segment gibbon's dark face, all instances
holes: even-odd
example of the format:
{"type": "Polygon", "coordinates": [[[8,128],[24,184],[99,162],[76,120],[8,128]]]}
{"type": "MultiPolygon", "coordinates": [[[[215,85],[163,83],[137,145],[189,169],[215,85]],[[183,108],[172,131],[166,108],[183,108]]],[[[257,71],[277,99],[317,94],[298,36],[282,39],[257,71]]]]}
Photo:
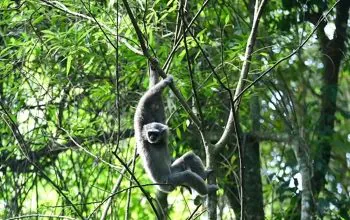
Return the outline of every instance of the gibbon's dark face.
{"type": "Polygon", "coordinates": [[[165,137],[166,139],[168,127],[166,125],[159,123],[154,122],[152,123],[151,123],[144,125],[144,133],[149,143],[154,144],[158,143],[164,139],[165,137]]]}
{"type": "Polygon", "coordinates": [[[148,141],[151,143],[155,143],[159,142],[160,139],[162,134],[161,135],[161,131],[157,131],[153,130],[155,131],[148,131],[147,137],[148,135],[148,141]]]}

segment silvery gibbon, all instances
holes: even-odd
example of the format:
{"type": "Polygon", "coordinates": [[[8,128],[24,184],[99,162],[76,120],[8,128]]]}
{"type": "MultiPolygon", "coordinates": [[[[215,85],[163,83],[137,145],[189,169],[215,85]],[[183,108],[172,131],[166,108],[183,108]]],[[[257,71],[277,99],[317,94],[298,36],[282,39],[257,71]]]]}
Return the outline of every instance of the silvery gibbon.
{"type": "Polygon", "coordinates": [[[161,96],[163,90],[174,81],[172,75],[158,82],[154,75],[150,79],[152,85],[146,93],[141,98],[137,106],[134,118],[134,127],[137,150],[142,160],[146,172],[153,182],[157,184],[158,189],[164,192],[168,193],[173,190],[178,186],[183,185],[193,189],[203,196],[218,189],[218,186],[214,184],[207,184],[205,180],[210,172],[204,168],[202,161],[197,155],[192,152],[187,153],[172,162],[168,147],[168,141],[169,129],[165,121],[164,107],[161,96]]]}

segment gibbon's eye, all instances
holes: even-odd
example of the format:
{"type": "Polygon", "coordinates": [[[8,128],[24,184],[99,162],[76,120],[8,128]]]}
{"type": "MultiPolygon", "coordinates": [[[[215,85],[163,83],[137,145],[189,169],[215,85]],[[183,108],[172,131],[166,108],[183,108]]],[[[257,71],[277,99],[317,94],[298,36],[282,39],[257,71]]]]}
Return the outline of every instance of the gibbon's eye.
{"type": "Polygon", "coordinates": [[[148,134],[149,140],[152,142],[156,142],[158,140],[159,132],[153,131],[149,131],[148,134]]]}

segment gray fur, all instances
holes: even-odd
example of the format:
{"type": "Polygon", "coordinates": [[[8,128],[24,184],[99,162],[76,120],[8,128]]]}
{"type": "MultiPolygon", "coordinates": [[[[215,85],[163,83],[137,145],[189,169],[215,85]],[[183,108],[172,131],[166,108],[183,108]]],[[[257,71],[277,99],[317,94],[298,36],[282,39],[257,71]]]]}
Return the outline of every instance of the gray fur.
{"type": "MultiPolygon", "coordinates": [[[[164,123],[164,119],[157,114],[162,108],[163,106],[161,99],[161,94],[165,87],[172,83],[173,79],[172,77],[167,77],[167,78],[159,82],[149,89],[141,98],[136,109],[134,120],[134,126],[136,143],[138,152],[143,162],[144,167],[147,173],[154,183],[166,183],[171,172],[170,171],[171,160],[167,145],[168,146],[167,127],[164,123]],[[167,132],[159,133],[160,135],[157,143],[151,143],[148,141],[147,134],[150,129],[157,130],[165,129],[167,132]]],[[[159,185],[159,187],[162,191],[169,192],[174,188],[167,185],[159,185]]]]}
{"type": "Polygon", "coordinates": [[[199,156],[192,152],[188,152],[178,158],[174,161],[171,166],[171,171],[173,174],[177,173],[177,174],[181,173],[184,177],[188,176],[187,182],[181,183],[180,184],[186,185],[197,191],[200,195],[204,195],[208,193],[216,191],[218,188],[218,186],[214,184],[206,184],[205,181],[212,170],[206,170],[204,166],[202,161],[199,156]],[[195,175],[197,177],[191,177],[195,175]]]}
{"type": "Polygon", "coordinates": [[[201,160],[198,156],[191,152],[184,155],[172,163],[168,148],[168,128],[165,124],[165,119],[164,114],[157,114],[162,112],[164,107],[161,98],[161,94],[165,87],[173,82],[173,78],[169,75],[167,78],[158,82],[149,89],[142,97],[139,102],[135,112],[134,121],[135,136],[138,152],[143,162],[144,167],[147,173],[154,183],[158,183],[159,190],[166,192],[172,191],[176,186],[183,185],[187,186],[196,190],[199,194],[204,195],[209,193],[218,189],[217,185],[209,185],[204,183],[209,171],[206,171],[201,160]]]}
{"type": "Polygon", "coordinates": [[[151,144],[164,146],[166,144],[168,137],[167,139],[168,131],[168,127],[165,125],[161,123],[156,122],[152,122],[143,126],[142,134],[143,140],[147,140],[151,144]]]}

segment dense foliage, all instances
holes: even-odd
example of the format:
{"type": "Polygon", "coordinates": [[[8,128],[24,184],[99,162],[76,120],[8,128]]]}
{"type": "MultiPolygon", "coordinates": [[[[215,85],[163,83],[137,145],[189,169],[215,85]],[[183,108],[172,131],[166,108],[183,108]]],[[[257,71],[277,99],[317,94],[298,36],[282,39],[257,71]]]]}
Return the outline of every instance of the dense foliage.
{"type": "MultiPolygon", "coordinates": [[[[148,60],[142,53],[141,46],[130,17],[122,1],[114,0],[1,0],[0,8],[0,219],[7,219],[18,216],[33,218],[102,218],[104,211],[108,219],[147,219],[155,215],[150,203],[156,204],[156,190],[144,172],[138,158],[134,164],[135,146],[133,135],[133,114],[139,98],[148,87],[148,60]],[[141,190],[135,179],[141,184],[146,193],[141,190]]],[[[303,171],[310,172],[313,215],[326,219],[350,219],[350,67],[348,51],[349,2],[342,0],[333,8],[336,1],[281,1],[271,0],[263,7],[254,48],[250,61],[249,73],[244,80],[246,87],[281,59],[288,58],[274,67],[243,94],[236,115],[236,131],[231,133],[228,143],[215,155],[215,173],[220,189],[218,193],[217,214],[222,220],[241,216],[241,201],[245,208],[244,216],[248,219],[285,219],[300,218],[303,209],[302,192],[303,171]],[[240,160],[245,168],[240,170],[240,160]],[[321,16],[330,11],[326,18],[321,16]]],[[[128,1],[152,56],[156,57],[166,72],[174,75],[175,85],[202,123],[201,128],[210,144],[217,143],[224,129],[232,104],[229,93],[234,94],[244,61],[244,55],[253,21],[254,1],[128,1]]],[[[208,158],[198,129],[172,92],[167,90],[163,95],[171,134],[169,141],[174,158],[190,150],[200,155],[203,160],[208,158]]],[[[206,216],[205,204],[197,208],[187,188],[178,188],[168,196],[168,218],[173,219],[193,218],[198,215],[206,216]]]]}

